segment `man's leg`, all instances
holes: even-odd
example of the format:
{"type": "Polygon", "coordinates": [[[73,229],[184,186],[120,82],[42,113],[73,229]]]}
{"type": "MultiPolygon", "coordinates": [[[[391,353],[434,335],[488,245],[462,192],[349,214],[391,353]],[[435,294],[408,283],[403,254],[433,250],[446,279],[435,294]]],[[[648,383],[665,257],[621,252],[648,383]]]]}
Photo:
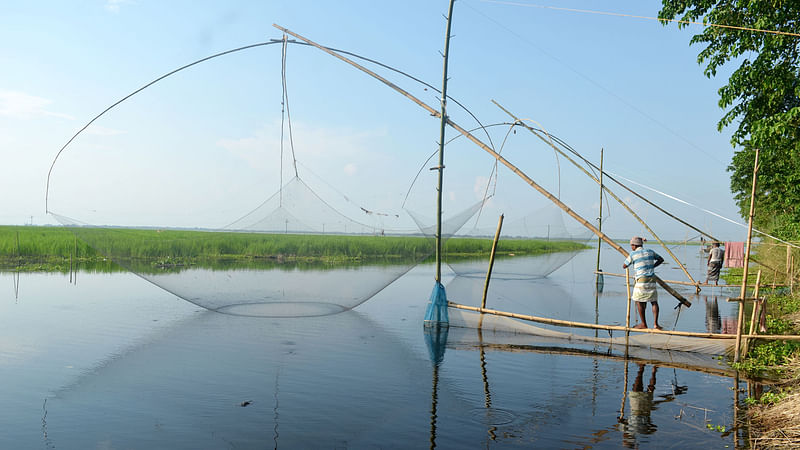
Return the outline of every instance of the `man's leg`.
{"type": "MultiPolygon", "coordinates": [[[[654,328],[660,330],[663,328],[658,324],[659,308],[658,302],[652,302],[652,309],[654,317],[654,328]]],[[[644,306],[642,309],[644,310],[644,306]]]]}
{"type": "Polygon", "coordinates": [[[645,302],[636,301],[636,307],[637,311],[640,321],[634,328],[647,328],[647,325],[645,315],[645,302]]]}

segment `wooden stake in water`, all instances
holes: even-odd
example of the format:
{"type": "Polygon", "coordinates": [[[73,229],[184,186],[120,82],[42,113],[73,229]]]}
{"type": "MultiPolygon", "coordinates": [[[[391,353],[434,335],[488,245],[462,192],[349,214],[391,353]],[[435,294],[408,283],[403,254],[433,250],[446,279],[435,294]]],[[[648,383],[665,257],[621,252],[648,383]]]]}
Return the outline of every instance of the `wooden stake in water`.
{"type": "MultiPolygon", "coordinates": [[[[761,275],[762,273],[760,269],[757,273],[757,277],[753,295],[754,299],[749,330],[749,335],[753,335],[756,330],[755,324],[757,319],[757,313],[760,307],[762,302],[759,298],[761,275]]],[[[744,339],[742,352],[745,356],[747,354],[749,345],[749,339],[744,339]]],[[[746,302],[742,302],[740,307],[744,307],[745,303],[746,302]]]]}
{"type": "Polygon", "coordinates": [[[755,194],[757,183],[758,164],[759,154],[759,149],[756,149],[754,163],[751,196],[746,244],[746,251],[744,257],[742,283],[740,294],[741,302],[739,305],[739,311],[737,325],[737,336],[736,340],[734,362],[738,362],[740,357],[741,336],[742,332],[744,312],[744,300],[746,296],[748,269],[751,248],[753,223],[755,202],[755,194]]]}
{"type": "Polygon", "coordinates": [[[493,267],[496,250],[500,235],[504,218],[504,214],[500,214],[499,220],[496,232],[491,250],[489,264],[484,288],[483,292],[481,308],[486,308],[486,302],[490,280],[493,267]]]}

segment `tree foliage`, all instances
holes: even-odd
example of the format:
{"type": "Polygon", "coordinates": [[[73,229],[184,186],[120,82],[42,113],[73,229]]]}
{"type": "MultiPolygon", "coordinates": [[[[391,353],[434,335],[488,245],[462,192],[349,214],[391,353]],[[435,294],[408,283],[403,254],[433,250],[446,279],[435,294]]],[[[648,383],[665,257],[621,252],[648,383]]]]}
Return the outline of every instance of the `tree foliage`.
{"type": "MultiPolygon", "coordinates": [[[[731,173],[731,188],[743,217],[749,213],[750,197],[755,149],[760,148],[756,224],[788,238],[800,239],[800,36],[708,26],[701,33],[692,37],[690,44],[704,44],[705,48],[698,54],[698,64],[705,65],[704,72],[707,77],[715,77],[719,68],[729,63],[739,65],[719,92],[719,106],[726,111],[718,123],[719,131],[728,126],[735,126],[731,141],[736,150],[728,169],[731,173]]],[[[673,19],[798,34],[800,30],[800,0],[662,0],[661,19],[673,19]]]]}

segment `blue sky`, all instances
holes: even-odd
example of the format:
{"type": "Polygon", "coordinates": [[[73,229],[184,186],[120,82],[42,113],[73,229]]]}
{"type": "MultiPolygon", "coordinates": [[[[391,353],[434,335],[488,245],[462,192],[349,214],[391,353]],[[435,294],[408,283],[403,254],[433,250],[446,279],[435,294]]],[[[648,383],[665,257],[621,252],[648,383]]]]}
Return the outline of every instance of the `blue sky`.
{"type": "MultiPolygon", "coordinates": [[[[597,163],[603,147],[605,169],[740,222],[729,188],[728,164],[732,153],[729,130],[717,131],[717,92],[729,71],[707,80],[695,59],[701,48],[687,44],[698,27],[681,30],[652,21],[537,8],[541,5],[655,17],[659,1],[598,2],[570,0],[499,2],[460,0],[455,6],[448,92],[487,124],[509,120],[490,100],[494,99],[522,117],[531,119],[597,163]]],[[[0,2],[0,182],[3,195],[0,224],[57,223],[44,213],[45,183],[48,169],[58,149],[95,114],[150,80],[196,59],[241,46],[281,38],[274,22],[320,43],[376,59],[440,87],[446,1],[233,1],[229,2],[101,0],[78,2],[0,2]]],[[[68,147],[54,168],[49,209],[84,222],[102,224],[216,227],[226,225],[274,193],[280,185],[281,78],[280,45],[270,45],[209,61],[162,81],[109,112],[68,147]]],[[[436,148],[439,122],[413,103],[369,77],[315,49],[289,45],[287,56],[287,79],[295,146],[301,177],[333,203],[400,214],[402,201],[419,167],[436,148]]],[[[445,211],[456,212],[473,203],[493,164],[489,156],[462,138],[447,146],[445,211]]],[[[558,166],[551,150],[520,132],[509,137],[504,153],[549,190],[559,190],[558,166]]],[[[597,217],[598,188],[560,159],[560,188],[564,201],[589,220],[597,217]]],[[[744,240],[745,230],[705,212],[642,190],[657,203],[725,240],[744,240]]],[[[505,172],[500,173],[496,211],[534,208],[545,201],[505,172]]],[[[680,239],[697,235],[632,199],[631,204],[663,238],[680,239]]],[[[646,232],[620,208],[613,205],[604,229],[618,239],[646,232]]],[[[407,206],[432,216],[432,172],[425,170],[407,206]]],[[[379,72],[438,109],[436,93],[383,70],[379,72]]],[[[450,103],[451,118],[466,128],[476,127],[474,120],[450,103]]],[[[491,131],[494,144],[500,144],[507,129],[499,126],[491,131]]],[[[283,182],[291,176],[290,159],[284,158],[283,182]]],[[[496,224],[496,215],[487,214],[488,223],[496,224]]]]}

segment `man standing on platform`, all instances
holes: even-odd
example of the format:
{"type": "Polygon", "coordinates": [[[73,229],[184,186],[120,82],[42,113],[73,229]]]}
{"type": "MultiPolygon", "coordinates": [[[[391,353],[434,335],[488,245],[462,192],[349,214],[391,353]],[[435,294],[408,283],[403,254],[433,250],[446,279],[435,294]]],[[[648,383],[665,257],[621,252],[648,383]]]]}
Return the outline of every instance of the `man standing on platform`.
{"type": "Polygon", "coordinates": [[[724,258],[725,251],[720,248],[720,242],[714,242],[708,256],[707,265],[708,269],[707,272],[706,285],[712,281],[717,285],[724,258]]]}
{"type": "Polygon", "coordinates": [[[636,307],[640,322],[633,328],[647,328],[645,313],[645,306],[647,302],[651,302],[654,319],[654,328],[659,330],[663,329],[658,323],[659,310],[654,269],[665,261],[663,258],[652,250],[643,248],[643,238],[636,236],[631,239],[630,243],[632,251],[623,263],[623,270],[632,265],[634,270],[635,284],[633,289],[632,298],[636,303],[636,307]]]}

